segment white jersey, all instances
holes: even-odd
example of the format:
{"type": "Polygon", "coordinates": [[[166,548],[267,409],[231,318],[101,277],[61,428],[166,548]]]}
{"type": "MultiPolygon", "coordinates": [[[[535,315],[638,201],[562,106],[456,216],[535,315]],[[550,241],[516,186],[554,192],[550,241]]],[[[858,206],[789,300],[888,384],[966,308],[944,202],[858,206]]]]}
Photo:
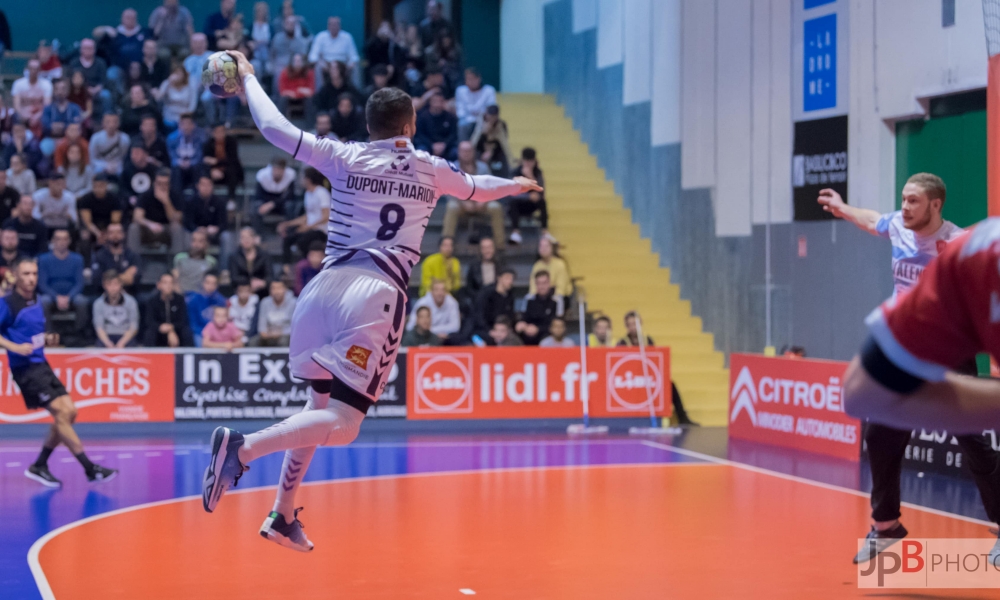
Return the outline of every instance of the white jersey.
{"type": "Polygon", "coordinates": [[[965,230],[946,220],[935,233],[929,236],[919,236],[904,226],[901,211],[882,215],[876,226],[876,232],[879,236],[890,240],[892,245],[892,264],[894,283],[894,297],[913,287],[927,266],[944,248],[948,242],[960,236],[965,230]]]}
{"type": "Polygon", "coordinates": [[[438,198],[446,194],[462,200],[488,201],[520,193],[522,187],[513,181],[489,176],[471,176],[445,160],[414,149],[410,139],[403,136],[369,143],[344,143],[300,131],[280,115],[255,78],[249,75],[244,82],[251,113],[266,139],[322,173],[332,184],[326,265],[348,265],[365,268],[378,268],[402,291],[406,290],[412,268],[419,261],[421,241],[438,198]]]}

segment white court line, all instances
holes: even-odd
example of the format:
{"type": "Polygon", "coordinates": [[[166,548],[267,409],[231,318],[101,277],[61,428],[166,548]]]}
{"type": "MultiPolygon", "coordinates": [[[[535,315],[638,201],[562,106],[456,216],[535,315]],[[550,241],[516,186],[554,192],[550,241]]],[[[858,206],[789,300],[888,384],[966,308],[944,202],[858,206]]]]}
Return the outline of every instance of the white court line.
{"type": "Polygon", "coordinates": [[[6,465],[6,467],[20,467],[22,463],[18,462],[7,462],[6,465]]]}
{"type": "MultiPolygon", "coordinates": [[[[728,460],[719,458],[698,452],[650,441],[645,439],[644,445],[711,462],[753,472],[829,490],[841,492],[856,496],[868,498],[871,494],[844,487],[821,482],[728,460]]],[[[968,522],[993,527],[994,523],[941,510],[909,503],[904,501],[901,505],[911,509],[968,522]]]]}
{"type": "MultiPolygon", "coordinates": [[[[671,467],[690,467],[723,466],[718,464],[690,462],[691,463],[635,463],[592,465],[576,465],[519,467],[421,473],[409,473],[307,482],[302,483],[300,487],[397,479],[421,478],[499,473],[513,473],[527,471],[556,470],[576,470],[606,468],[671,467]]],[[[201,494],[184,497],[168,499],[131,506],[88,517],[65,525],[49,532],[34,542],[28,551],[27,560],[39,591],[44,600],[55,600],[54,594],[39,561],[39,555],[42,549],[50,540],[67,531],[95,521],[139,510],[177,503],[202,499],[201,494]]],[[[227,494],[242,494],[277,488],[277,485],[227,491],[227,494]]]]}
{"type": "Polygon", "coordinates": [[[131,458],[134,456],[130,453],[119,453],[116,458],[123,459],[131,458]]]}

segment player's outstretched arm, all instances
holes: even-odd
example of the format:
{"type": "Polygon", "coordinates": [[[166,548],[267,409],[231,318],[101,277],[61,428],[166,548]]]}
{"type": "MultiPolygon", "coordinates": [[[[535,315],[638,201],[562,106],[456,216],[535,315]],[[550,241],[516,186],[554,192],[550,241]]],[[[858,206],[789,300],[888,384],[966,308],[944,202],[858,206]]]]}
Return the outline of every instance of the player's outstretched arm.
{"type": "Polygon", "coordinates": [[[876,227],[882,215],[876,211],[851,206],[845,203],[839,193],[834,190],[828,188],[820,191],[818,201],[825,211],[852,223],[861,229],[877,236],[876,227]]]}
{"type": "Polygon", "coordinates": [[[302,131],[289,122],[280,112],[256,79],[253,66],[240,51],[226,51],[237,62],[240,76],[243,82],[248,106],[255,123],[267,141],[296,158],[301,159],[307,149],[309,156],[316,137],[302,131]]]}
{"type": "Polygon", "coordinates": [[[523,177],[516,177],[512,179],[506,179],[488,175],[470,175],[461,171],[456,167],[440,159],[435,159],[435,164],[440,192],[462,200],[471,200],[479,202],[488,202],[533,191],[542,193],[543,189],[536,181],[523,177]]]}

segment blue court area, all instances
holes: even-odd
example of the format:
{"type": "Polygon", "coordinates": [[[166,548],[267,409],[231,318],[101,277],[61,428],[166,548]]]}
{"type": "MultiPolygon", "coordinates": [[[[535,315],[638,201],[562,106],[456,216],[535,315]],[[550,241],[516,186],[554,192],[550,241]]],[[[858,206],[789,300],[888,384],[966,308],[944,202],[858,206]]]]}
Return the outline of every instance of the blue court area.
{"type": "MultiPolygon", "coordinates": [[[[367,422],[359,439],[349,447],[320,448],[305,479],[314,482],[412,473],[453,472],[571,466],[660,464],[676,463],[745,465],[755,471],[799,478],[860,493],[865,491],[870,479],[862,465],[738,441],[726,440],[725,429],[695,428],[675,437],[644,439],[615,435],[594,439],[571,439],[554,427],[547,433],[520,432],[506,427],[503,433],[448,431],[410,433],[398,432],[398,426],[367,422]]],[[[96,486],[87,483],[77,462],[61,447],[50,458],[52,472],[64,481],[64,489],[48,491],[22,475],[24,469],[37,455],[38,438],[23,433],[0,440],[0,506],[4,519],[0,558],[0,588],[4,599],[41,598],[26,558],[32,544],[46,533],[80,519],[131,506],[201,494],[201,478],[209,457],[207,424],[176,425],[143,437],[113,435],[116,429],[106,426],[81,427],[90,457],[121,472],[115,480],[96,486]]],[[[903,485],[903,501],[967,517],[986,519],[974,484],[964,479],[905,471],[903,485]]],[[[275,486],[283,457],[278,453],[255,462],[240,482],[240,489],[275,486]]],[[[863,535],[863,522],[849,532],[850,536],[863,535]]],[[[323,506],[309,506],[310,511],[323,511],[323,506]]]]}

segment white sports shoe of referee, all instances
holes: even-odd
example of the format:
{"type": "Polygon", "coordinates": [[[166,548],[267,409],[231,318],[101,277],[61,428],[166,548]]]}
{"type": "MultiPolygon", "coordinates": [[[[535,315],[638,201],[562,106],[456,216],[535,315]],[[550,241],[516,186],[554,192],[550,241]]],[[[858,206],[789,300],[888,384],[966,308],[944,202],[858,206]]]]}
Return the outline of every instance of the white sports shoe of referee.
{"type": "Polygon", "coordinates": [[[261,535],[285,546],[306,551],[313,546],[302,534],[295,514],[294,497],[318,445],[347,445],[356,438],[363,418],[384,387],[402,336],[407,285],[412,267],[420,260],[419,247],[437,199],[444,194],[465,200],[486,202],[540,188],[531,179],[508,180],[486,175],[472,176],[440,158],[414,149],[411,139],[416,131],[416,118],[409,95],[391,87],[376,92],[365,107],[372,143],[346,143],[320,138],[300,130],[281,115],[253,74],[252,68],[239,53],[231,53],[239,61],[250,112],[266,140],[322,173],[333,186],[324,268],[301,293],[293,316],[289,354],[291,373],[311,383],[311,399],[302,412],[259,432],[245,435],[221,427],[213,437],[212,463],[205,472],[204,508],[211,513],[227,488],[234,484],[252,459],[286,449],[274,510],[287,525],[295,525],[287,539],[266,520],[261,535]]]}

